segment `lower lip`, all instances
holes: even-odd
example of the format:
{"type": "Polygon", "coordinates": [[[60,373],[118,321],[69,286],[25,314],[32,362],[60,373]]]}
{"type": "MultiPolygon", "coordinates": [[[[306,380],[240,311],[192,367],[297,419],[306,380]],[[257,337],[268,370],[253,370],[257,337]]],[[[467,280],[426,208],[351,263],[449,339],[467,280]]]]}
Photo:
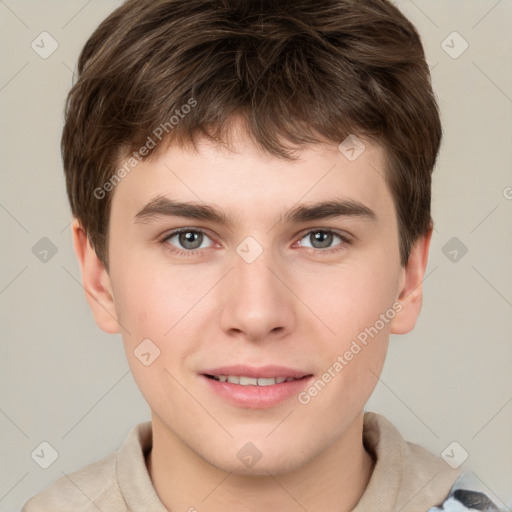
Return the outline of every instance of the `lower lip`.
{"type": "Polygon", "coordinates": [[[247,386],[235,384],[227,382],[221,382],[201,374],[202,379],[205,380],[210,389],[227,401],[239,407],[243,407],[253,409],[260,409],[273,407],[277,406],[293,397],[296,397],[308,384],[312,376],[268,386],[247,386]]]}

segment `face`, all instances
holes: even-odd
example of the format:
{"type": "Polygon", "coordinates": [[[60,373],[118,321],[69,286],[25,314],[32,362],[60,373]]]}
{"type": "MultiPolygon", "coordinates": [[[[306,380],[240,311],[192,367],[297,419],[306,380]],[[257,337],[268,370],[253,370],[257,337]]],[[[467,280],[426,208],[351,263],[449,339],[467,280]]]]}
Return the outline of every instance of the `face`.
{"type": "Polygon", "coordinates": [[[399,301],[406,279],[406,269],[400,266],[397,222],[393,200],[385,181],[383,149],[367,143],[364,153],[351,162],[334,146],[312,146],[303,150],[298,161],[285,161],[264,154],[242,135],[234,141],[234,152],[205,141],[194,151],[172,146],[154,161],[141,163],[117,185],[112,199],[110,233],[108,286],[112,294],[112,315],[119,324],[132,373],[153,414],[153,426],[180,441],[201,458],[226,471],[257,474],[280,473],[300,467],[338,442],[358,417],[375,386],[385,358],[389,333],[405,314],[399,301]],[[247,457],[262,457],[253,468],[247,457]]]}

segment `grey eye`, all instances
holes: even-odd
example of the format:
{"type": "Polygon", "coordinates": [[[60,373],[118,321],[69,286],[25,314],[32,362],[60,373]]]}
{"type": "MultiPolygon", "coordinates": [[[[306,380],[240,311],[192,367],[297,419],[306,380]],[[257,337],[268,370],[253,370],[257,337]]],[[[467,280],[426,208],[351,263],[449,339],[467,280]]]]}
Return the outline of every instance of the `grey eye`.
{"type": "Polygon", "coordinates": [[[331,231],[325,230],[317,230],[315,231],[311,231],[308,233],[301,239],[301,246],[311,247],[317,249],[321,249],[330,248],[332,245],[335,236],[336,237],[341,240],[342,240],[341,236],[331,231]],[[312,245],[305,245],[302,240],[310,240],[312,245]]]}
{"type": "Polygon", "coordinates": [[[209,245],[203,246],[203,244],[208,238],[206,234],[198,230],[186,229],[172,233],[167,237],[165,241],[171,245],[175,246],[179,249],[194,250],[206,247],[209,245]],[[173,242],[173,239],[177,239],[177,241],[173,242]]]}

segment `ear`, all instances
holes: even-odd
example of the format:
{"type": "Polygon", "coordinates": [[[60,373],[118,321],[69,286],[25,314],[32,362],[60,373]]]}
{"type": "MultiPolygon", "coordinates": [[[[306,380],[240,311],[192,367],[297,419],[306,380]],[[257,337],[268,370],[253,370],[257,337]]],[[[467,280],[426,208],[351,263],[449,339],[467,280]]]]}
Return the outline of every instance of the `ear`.
{"type": "Polygon", "coordinates": [[[399,292],[398,301],[402,304],[402,308],[391,322],[390,331],[393,334],[405,334],[409,332],[414,328],[422,306],[422,284],[428,261],[428,256],[433,227],[432,225],[426,234],[422,236],[412,245],[408,261],[406,265],[402,270],[401,283],[399,292]]]}
{"type": "Polygon", "coordinates": [[[107,271],[97,255],[89,240],[85,231],[76,218],[72,221],[72,235],[74,248],[81,270],[83,287],[85,291],[85,295],[97,324],[102,330],[110,334],[116,334],[120,332],[120,327],[117,318],[115,307],[114,298],[110,278],[107,271]]]}

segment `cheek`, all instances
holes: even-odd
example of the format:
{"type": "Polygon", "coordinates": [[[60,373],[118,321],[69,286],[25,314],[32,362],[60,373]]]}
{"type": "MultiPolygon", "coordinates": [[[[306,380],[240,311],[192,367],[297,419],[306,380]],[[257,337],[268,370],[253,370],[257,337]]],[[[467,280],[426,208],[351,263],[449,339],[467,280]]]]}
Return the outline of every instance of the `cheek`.
{"type": "Polygon", "coordinates": [[[148,262],[137,264],[127,264],[123,270],[118,272],[113,281],[116,311],[120,320],[130,332],[149,337],[153,336],[158,339],[162,339],[170,335],[180,319],[185,317],[204,292],[203,288],[197,277],[187,276],[187,272],[182,269],[155,265],[148,262]]]}
{"type": "Polygon", "coordinates": [[[172,310],[172,295],[165,292],[165,288],[161,283],[146,279],[141,274],[131,279],[123,285],[114,289],[116,310],[119,319],[128,332],[124,332],[123,338],[131,343],[137,343],[138,337],[160,339],[171,326],[172,317],[164,312],[172,310]]]}
{"type": "Polygon", "coordinates": [[[321,287],[312,284],[319,279],[306,280],[307,288],[303,290],[303,294],[311,299],[309,303],[321,321],[318,325],[326,325],[330,329],[323,329],[326,334],[318,338],[315,347],[311,347],[311,356],[322,361],[323,374],[318,377],[320,381],[311,392],[317,405],[321,405],[335,414],[340,414],[340,403],[349,408],[358,408],[367,400],[377,383],[387,352],[390,324],[396,313],[396,298],[399,267],[392,267],[384,261],[374,257],[372,265],[355,265],[329,272],[329,279],[324,279],[325,286],[321,287]],[[328,387],[327,393],[322,391],[328,387]]]}
{"type": "Polygon", "coordinates": [[[178,375],[178,371],[187,355],[195,346],[194,342],[195,334],[191,332],[184,333],[181,327],[186,324],[188,305],[187,294],[180,290],[181,284],[167,276],[158,275],[146,269],[124,273],[118,273],[116,286],[114,291],[116,299],[116,310],[121,323],[126,328],[122,335],[126,356],[135,382],[148,403],[153,410],[159,410],[160,404],[169,402],[169,392],[177,400],[181,395],[173,377],[178,375]]]}
{"type": "Polygon", "coordinates": [[[306,302],[320,322],[326,327],[326,341],[338,351],[342,349],[366,329],[371,328],[384,315],[388,312],[387,322],[378,322],[377,328],[386,336],[389,330],[389,317],[395,313],[391,310],[396,297],[398,274],[395,269],[384,268],[374,261],[372,265],[361,265],[335,269],[330,269],[328,274],[309,276],[305,282],[300,296],[307,298],[306,302]]]}
{"type": "MultiPolygon", "coordinates": [[[[144,265],[126,265],[123,272],[118,272],[113,283],[117,315],[122,325],[126,328],[123,334],[123,340],[128,357],[133,359],[133,353],[144,340],[149,339],[154,343],[160,352],[158,359],[155,363],[172,371],[179,367],[187,356],[197,350],[201,340],[201,333],[205,327],[202,319],[208,317],[205,308],[212,307],[205,294],[217,278],[190,268],[146,264],[144,265]]],[[[134,361],[135,369],[139,369],[138,361],[134,361]]]]}

